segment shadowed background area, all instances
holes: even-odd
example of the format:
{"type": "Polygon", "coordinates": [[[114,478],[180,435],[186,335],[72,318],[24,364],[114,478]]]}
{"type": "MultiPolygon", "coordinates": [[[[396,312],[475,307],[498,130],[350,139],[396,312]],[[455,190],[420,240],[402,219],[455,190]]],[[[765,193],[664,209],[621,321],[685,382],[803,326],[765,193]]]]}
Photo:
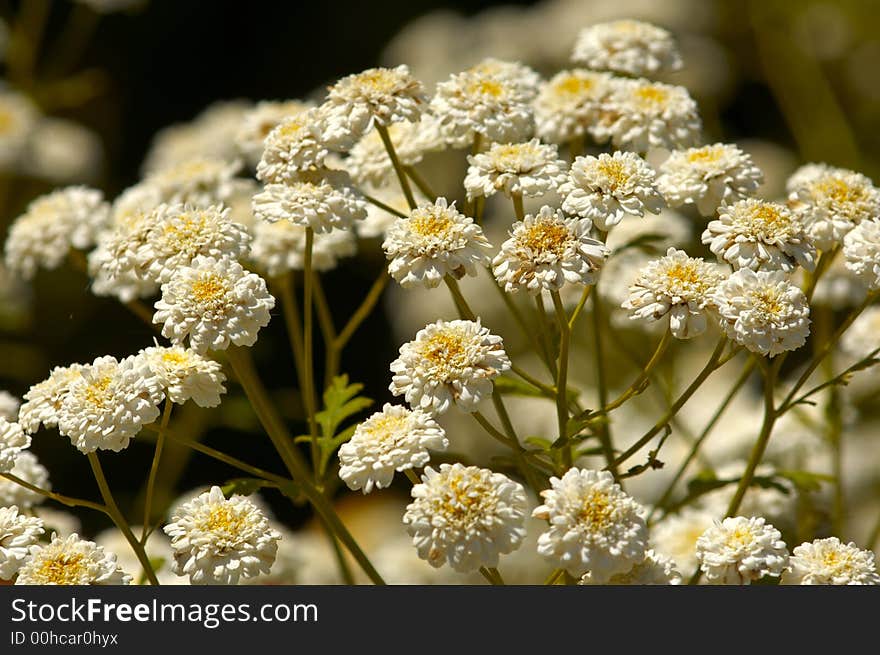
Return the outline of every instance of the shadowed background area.
{"type": "MultiPolygon", "coordinates": [[[[109,199],[138,180],[153,137],[163,126],[189,121],[215,101],[304,98],[340,76],[380,64],[408,63],[428,85],[491,54],[508,59],[521,59],[546,76],[563,67],[577,29],[591,22],[620,17],[644,18],[671,29],[681,40],[686,69],[670,80],[688,87],[699,102],[708,140],[747,140],[768,177],[766,194],[781,195],[783,178],[802,161],[822,160],[877,176],[880,133],[880,7],[870,2],[737,1],[559,0],[539,3],[443,2],[424,0],[357,2],[207,2],[158,0],[121,12],[100,14],[79,3],[37,1],[0,3],[8,31],[6,83],[31,95],[46,115],[70,121],[89,131],[76,151],[94,150],[70,171],[10,168],[3,173],[0,224],[4,230],[34,197],[64,183],[83,182],[103,190],[109,199]],[[20,53],[36,43],[40,56],[29,59],[20,53]]],[[[150,344],[154,333],[115,301],[89,295],[87,278],[73,266],[41,272],[27,288],[3,277],[0,293],[0,387],[20,396],[54,366],[89,361],[104,353],[122,357],[150,344]]],[[[229,384],[230,393],[218,411],[207,412],[188,406],[176,412],[174,428],[275,472],[280,468],[236,385],[229,384]]],[[[390,399],[388,366],[400,344],[388,316],[377,310],[346,350],[343,368],[379,404],[390,399]]],[[[254,356],[290,420],[302,415],[282,322],[276,309],[276,320],[262,334],[254,356]]],[[[96,493],[85,460],[56,431],[42,431],[32,447],[51,472],[54,487],[76,496],[96,493]]],[[[338,322],[343,322],[364,296],[382,263],[374,252],[351,259],[323,278],[338,322]]],[[[168,505],[176,492],[231,476],[227,467],[170,446],[160,478],[168,492],[156,505],[168,505]]],[[[123,506],[135,515],[153,448],[137,439],[125,453],[105,455],[107,472],[123,506]]],[[[87,533],[105,525],[101,515],[81,514],[87,533]]],[[[278,516],[295,523],[302,516],[278,502],[278,516]]]]}

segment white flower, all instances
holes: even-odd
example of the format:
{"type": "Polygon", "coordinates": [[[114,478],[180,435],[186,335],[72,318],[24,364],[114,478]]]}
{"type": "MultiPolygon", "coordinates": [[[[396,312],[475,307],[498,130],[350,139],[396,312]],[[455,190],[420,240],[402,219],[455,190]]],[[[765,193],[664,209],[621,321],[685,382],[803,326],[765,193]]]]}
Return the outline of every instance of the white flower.
{"type": "Polygon", "coordinates": [[[4,418],[10,421],[14,421],[18,415],[20,404],[20,400],[6,390],[0,390],[0,418],[4,418]]]}
{"type": "Polygon", "coordinates": [[[12,506],[10,507],[0,507],[0,580],[10,580],[18,571],[24,563],[29,554],[30,547],[36,543],[40,535],[44,532],[43,521],[39,518],[19,514],[18,507],[12,506]]]}
{"type": "MultiPolygon", "coordinates": [[[[370,184],[381,187],[390,183],[395,174],[389,155],[378,131],[370,131],[351,148],[348,156],[343,164],[354,180],[360,184],[370,184]]],[[[416,123],[404,122],[392,123],[388,128],[389,135],[400,163],[405,166],[412,166],[422,161],[425,153],[442,149],[443,145],[438,132],[436,122],[433,118],[426,115],[416,123]]]]}
{"type": "Polygon", "coordinates": [[[273,222],[285,219],[304,227],[310,227],[317,233],[328,232],[335,228],[348,229],[356,222],[366,217],[366,205],[352,185],[350,178],[346,172],[322,170],[303,174],[297,180],[282,184],[269,184],[253,198],[253,211],[258,219],[273,222]]]}
{"type": "Polygon", "coordinates": [[[694,204],[702,216],[711,216],[720,205],[733,203],[754,194],[763,181],[763,173],[753,162],[752,157],[733,144],[716,144],[674,151],[659,167],[660,175],[657,180],[657,185],[669,206],[676,207],[686,204],[694,204]]]}
{"type": "Polygon", "coordinates": [[[562,478],[550,477],[551,488],[541,492],[544,503],[533,511],[533,516],[549,521],[549,530],[541,534],[538,541],[538,552],[579,578],[589,571],[594,584],[605,584],[612,576],[628,572],[635,565],[644,561],[648,537],[647,527],[642,515],[642,508],[616,484],[610,472],[570,468],[562,478]]]}
{"type": "Polygon", "coordinates": [[[376,124],[384,126],[403,121],[416,122],[421,115],[426,101],[423,85],[411,75],[408,66],[402,65],[393,68],[374,68],[342,78],[329,88],[326,100],[317,111],[320,139],[334,149],[347,150],[376,124]]]}
{"type": "Polygon", "coordinates": [[[236,175],[241,168],[241,162],[237,160],[230,161],[225,159],[202,156],[184,160],[156,170],[147,175],[141,184],[155,190],[162,202],[172,204],[190,204],[198,206],[214,205],[228,198],[233,191],[236,175]]]}
{"type": "Polygon", "coordinates": [[[0,417],[0,473],[11,471],[20,452],[30,447],[31,443],[31,438],[24,432],[19,424],[15,422],[11,422],[4,418],[0,417]]]}
{"type": "Polygon", "coordinates": [[[320,142],[315,134],[315,109],[285,118],[273,129],[265,139],[263,153],[256,169],[257,178],[266,184],[281,183],[293,181],[303,172],[315,167],[322,167],[328,153],[325,145],[320,142]]]}
{"type": "Polygon", "coordinates": [[[14,169],[34,130],[40,118],[38,109],[28,97],[20,93],[4,88],[0,90],[0,169],[7,171],[14,169]]]}
{"type": "Polygon", "coordinates": [[[685,88],[643,80],[619,80],[603,106],[603,112],[600,123],[594,128],[594,135],[601,141],[610,139],[617,148],[644,153],[653,148],[671,149],[691,146],[699,141],[702,127],[696,104],[685,88]]]}
{"type": "Polygon", "coordinates": [[[226,392],[223,382],[226,378],[219,363],[192,350],[177,345],[168,347],[155,346],[141,350],[137,356],[148,368],[155,380],[170,402],[182,404],[191,399],[200,407],[217,407],[220,403],[220,395],[226,392]]]}
{"type": "MultiPolygon", "coordinates": [[[[682,578],[673,561],[666,557],[657,553],[651,549],[647,549],[644,560],[636,564],[627,572],[613,575],[601,584],[609,585],[678,585],[682,583],[682,578]]],[[[578,584],[583,585],[600,584],[593,582],[592,574],[588,572],[581,579],[578,584]]]]}
{"type": "Polygon", "coordinates": [[[789,562],[788,551],[779,531],[760,517],[749,518],[738,516],[717,521],[698,538],[696,546],[697,561],[708,582],[716,584],[748,584],[765,576],[779,577],[787,567],[789,562]]]}
{"type": "MultiPolygon", "coordinates": [[[[39,488],[49,490],[51,489],[48,470],[38,461],[36,456],[29,449],[19,453],[16,459],[15,464],[9,473],[39,488]]],[[[0,507],[15,505],[22,509],[28,509],[45,501],[45,496],[0,476],[0,507]]]]}
{"type": "Polygon", "coordinates": [[[55,269],[62,263],[72,248],[85,249],[93,245],[101,228],[108,221],[109,211],[101,192],[83,187],[69,187],[40,197],[30,203],[26,213],[16,219],[10,228],[5,245],[5,262],[7,267],[28,279],[32,278],[38,268],[55,269]]]}
{"type": "Polygon", "coordinates": [[[430,460],[428,449],[444,451],[449,444],[444,431],[430,415],[419,409],[412,410],[386,403],[381,412],[376,413],[358,425],[351,439],[342,445],[339,451],[340,468],[339,477],[353,490],[362,489],[364,494],[370,493],[374,488],[382,489],[390,485],[395,472],[424,467],[430,460]]]}
{"type": "Polygon", "coordinates": [[[545,141],[559,144],[567,143],[592,131],[600,116],[604,102],[614,87],[614,79],[606,73],[576,69],[559,72],[542,85],[537,96],[533,102],[536,135],[545,141]]]}
{"type": "Polygon", "coordinates": [[[480,400],[492,394],[494,378],[510,368],[510,361],[504,350],[501,337],[492,334],[477,321],[454,320],[448,322],[440,320],[418,331],[415,340],[400,346],[400,357],[389,365],[394,377],[389,389],[395,396],[402,395],[412,407],[439,414],[447,411],[453,403],[466,412],[473,412],[480,400]]]}
{"type": "Polygon", "coordinates": [[[728,336],[751,351],[766,356],[773,357],[783,352],[798,349],[804,344],[810,331],[810,309],[804,293],[789,281],[781,271],[768,272],[762,271],[756,272],[746,268],[735,272],[718,286],[715,295],[715,302],[722,320],[721,324],[728,336]]]}
{"type": "Polygon", "coordinates": [[[806,227],[799,217],[781,204],[748,198],[720,208],[718,219],[711,221],[703,233],[702,240],[720,260],[728,262],[734,269],[747,268],[754,270],[779,270],[790,272],[799,264],[811,272],[816,265],[816,251],[806,231],[806,227]]]}
{"type": "Polygon", "coordinates": [[[269,573],[276,556],[280,534],[272,528],[264,512],[247,497],[235,494],[227,500],[219,487],[213,486],[210,490],[183,504],[174,511],[170,521],[163,529],[170,538],[174,554],[174,573],[188,576],[192,584],[236,584],[241,580],[269,573]]]}
{"type": "Polygon", "coordinates": [[[567,283],[586,285],[594,283],[598,272],[610,252],[601,242],[589,237],[591,225],[590,220],[566,219],[562,212],[543,206],[537,215],[526,215],[523,220],[513,224],[509,239],[502,244],[501,249],[492,262],[494,275],[508,292],[525,289],[533,295],[545,290],[557,290],[567,283]]]}
{"type": "Polygon", "coordinates": [[[487,152],[468,156],[469,167],[464,182],[469,200],[479,196],[489,197],[500,191],[507,196],[518,195],[525,197],[538,197],[556,189],[566,178],[566,163],[559,158],[558,151],[555,145],[542,144],[536,139],[524,143],[502,144],[493,144],[487,152]]]}
{"type": "Polygon", "coordinates": [[[196,256],[241,258],[248,251],[252,237],[244,226],[233,222],[229,219],[230,209],[219,206],[197,207],[179,204],[162,204],[149,214],[135,231],[126,238],[116,242],[114,250],[116,261],[108,266],[113,276],[130,272],[140,278],[160,284],[168,281],[181,267],[190,265],[196,256]]]}
{"type": "Polygon", "coordinates": [[[645,22],[633,20],[618,20],[612,22],[596,24],[583,29],[578,35],[572,56],[573,61],[585,65],[591,69],[612,71],[635,76],[643,76],[657,73],[675,71],[682,67],[681,57],[672,34],[666,30],[645,22]]]}
{"type": "Polygon", "coordinates": [[[456,209],[454,204],[448,205],[445,198],[439,198],[433,203],[426,203],[411,211],[408,218],[399,218],[388,228],[382,245],[389,263],[388,272],[405,288],[420,286],[431,288],[438,286],[447,274],[459,279],[467,275],[476,276],[478,265],[488,265],[490,261],[488,251],[492,248],[483,234],[482,228],[456,209]]]}
{"type": "Polygon", "coordinates": [[[135,436],[144,425],[151,423],[159,416],[158,405],[164,396],[155,377],[145,363],[132,357],[120,361],[110,356],[96,358],[93,363],[80,369],[79,376],[70,385],[58,411],[58,429],[61,434],[70,438],[72,444],[84,453],[91,453],[99,449],[119,451],[127,447],[131,438],[135,436]]]}
{"type": "Polygon", "coordinates": [[[79,379],[83,365],[75,364],[65,367],[55,367],[47,379],[31,387],[23,397],[25,401],[21,406],[19,412],[19,423],[26,433],[33,434],[39,429],[41,424],[48,428],[56,427],[58,423],[58,413],[64,398],[67,394],[72,383],[79,379]]]}
{"type": "MultiPolygon", "coordinates": [[[[291,271],[304,269],[306,238],[306,227],[284,220],[272,223],[261,221],[256,224],[253,230],[254,238],[250,254],[251,260],[270,276],[279,276],[291,271]]],[[[342,258],[353,256],[357,250],[357,240],[353,231],[336,229],[325,233],[314,233],[312,249],[312,270],[317,271],[325,271],[334,269],[342,258]]]]}
{"type": "Polygon", "coordinates": [[[116,555],[108,552],[91,541],[84,540],[75,533],[64,538],[54,535],[49,545],[31,545],[29,557],[19,571],[15,585],[126,585],[131,583],[131,576],[123,572],[117,563],[116,555]]]}
{"type": "Polygon", "coordinates": [[[855,358],[860,359],[867,357],[880,348],[880,306],[868,306],[853,322],[840,339],[840,346],[843,351],[855,358]]]}
{"type": "Polygon", "coordinates": [[[872,291],[880,288],[880,218],[874,218],[869,220],[864,220],[845,235],[843,249],[846,268],[853,273],[872,291]]]}
{"type": "Polygon", "coordinates": [[[456,571],[467,572],[476,570],[482,566],[497,567],[500,555],[518,549],[526,535],[524,524],[528,509],[526,493],[522,486],[503,475],[490,470],[457,464],[440,464],[439,472],[427,466],[422,476],[422,484],[415,485],[412,490],[413,502],[408,505],[403,520],[420,557],[438,569],[446,562],[456,571]]]}
{"type": "Polygon", "coordinates": [[[261,101],[244,115],[235,140],[237,146],[250,163],[256,165],[261,159],[264,147],[264,141],[269,134],[280,122],[289,117],[303,115],[312,108],[311,104],[302,102],[298,100],[289,100],[285,101],[261,101]]]}
{"type": "Polygon", "coordinates": [[[663,199],[655,186],[655,173],[645,160],[634,153],[615,152],[610,155],[604,152],[598,156],[577,157],[573,163],[566,182],[560,187],[559,192],[564,198],[562,209],[567,213],[590,219],[600,230],[607,231],[622,220],[625,215],[644,216],[645,212],[658,213],[664,206],[663,199]]]}
{"type": "Polygon", "coordinates": [[[678,513],[666,516],[651,527],[651,540],[657,552],[672,559],[680,570],[685,572],[688,576],[695,571],[698,564],[696,556],[696,543],[699,537],[714,524],[715,514],[700,508],[686,507],[678,513]]]}
{"type": "Polygon", "coordinates": [[[880,192],[866,176],[849,170],[831,167],[824,164],[808,164],[797,170],[788,180],[789,203],[801,215],[808,226],[811,237],[819,249],[826,251],[841,243],[846,234],[862,221],[876,219],[880,214],[880,192]]]}
{"type": "Polygon", "coordinates": [[[782,583],[792,585],[880,585],[880,575],[877,571],[874,554],[869,550],[861,550],[852,542],[844,544],[836,536],[804,543],[793,549],[789,562],[791,567],[783,574],[782,583]]]}
{"type": "Polygon", "coordinates": [[[244,270],[240,264],[230,259],[197,256],[191,264],[178,270],[168,282],[162,285],[162,298],[155,303],[154,323],[163,324],[162,335],[179,345],[188,337],[191,348],[200,354],[208,350],[225,350],[229,345],[250,346],[256,342],[259,329],[266,326],[270,319],[270,311],[275,305],[275,298],[268,293],[265,281],[259,276],[244,270]]]}
{"type": "Polygon", "coordinates": [[[513,83],[505,76],[466,71],[451,76],[449,80],[437,85],[436,93],[430,104],[430,110],[438,118],[440,132],[452,147],[465,147],[471,145],[478,134],[489,141],[511,143],[521,141],[529,137],[534,128],[534,121],[529,96],[519,84],[513,83]]]}
{"type": "Polygon", "coordinates": [[[492,57],[487,57],[477,64],[469,68],[467,72],[479,75],[495,77],[518,87],[530,99],[535,97],[541,82],[540,73],[520,62],[503,60],[492,57]]]}
{"type": "Polygon", "coordinates": [[[652,321],[659,320],[668,314],[670,331],[678,339],[688,339],[703,333],[707,326],[707,317],[714,304],[713,295],[717,287],[725,277],[718,266],[704,262],[702,258],[691,258],[684,251],[669,247],[665,256],[652,261],[641,270],[630,288],[630,295],[621,307],[631,310],[631,318],[652,321]]]}

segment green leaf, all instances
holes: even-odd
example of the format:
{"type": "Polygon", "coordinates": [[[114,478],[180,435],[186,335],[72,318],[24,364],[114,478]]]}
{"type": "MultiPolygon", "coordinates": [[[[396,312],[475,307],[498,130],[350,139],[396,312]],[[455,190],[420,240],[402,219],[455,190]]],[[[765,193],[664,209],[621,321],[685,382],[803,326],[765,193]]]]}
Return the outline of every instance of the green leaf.
{"type": "Polygon", "coordinates": [[[275,487],[271,482],[257,478],[236,478],[226,482],[221,488],[224,496],[228,498],[235,494],[248,496],[262,488],[267,487],[275,487]]]}
{"type": "Polygon", "coordinates": [[[323,394],[324,409],[316,413],[316,419],[321,427],[324,437],[332,439],[335,435],[340,424],[347,419],[365,409],[373,404],[374,400],[358,395],[363,388],[362,384],[357,383],[349,384],[348,375],[342,375],[334,378],[323,394]]]}
{"type": "Polygon", "coordinates": [[[496,378],[494,382],[495,388],[499,393],[507,395],[515,395],[533,397],[545,397],[549,396],[539,389],[518,378],[508,377],[507,376],[496,378]]]}
{"type": "Polygon", "coordinates": [[[833,483],[835,478],[829,475],[799,470],[777,470],[776,475],[791,482],[800,491],[811,492],[820,491],[822,483],[833,483]]]}
{"type": "Polygon", "coordinates": [[[525,443],[535,446],[544,451],[549,451],[552,447],[552,442],[545,438],[537,436],[529,436],[524,439],[525,443]]]}

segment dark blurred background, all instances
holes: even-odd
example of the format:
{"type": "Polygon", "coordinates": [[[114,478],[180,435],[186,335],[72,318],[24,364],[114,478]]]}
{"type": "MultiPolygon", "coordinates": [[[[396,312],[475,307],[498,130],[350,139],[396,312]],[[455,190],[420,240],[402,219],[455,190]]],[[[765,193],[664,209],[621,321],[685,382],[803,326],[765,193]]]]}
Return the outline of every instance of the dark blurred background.
{"type": "MultiPolygon", "coordinates": [[[[225,99],[277,99],[303,97],[340,76],[382,63],[410,63],[427,81],[453,70],[458,59],[475,63],[493,45],[501,58],[520,58],[548,76],[567,64],[558,54],[570,50],[572,30],[596,20],[627,16],[650,19],[683,35],[686,65],[695,71],[674,80],[688,86],[700,102],[709,140],[749,139],[762,154],[761,164],[772,178],[774,164],[786,171],[799,162],[820,159],[861,170],[876,179],[880,136],[880,4],[871,1],[811,2],[807,0],[719,1],[649,0],[524,2],[405,0],[358,2],[226,2],[155,0],[129,10],[102,14],[73,2],[40,0],[32,3],[0,2],[0,11],[10,29],[22,11],[49,12],[42,40],[46,50],[34,63],[32,74],[8,81],[33,96],[48,114],[80,123],[98,135],[104,162],[89,182],[111,197],[139,179],[142,163],[155,133],[167,125],[188,121],[213,102],[225,99]],[[440,9],[435,27],[426,19],[386,51],[385,46],[413,20],[440,9]]],[[[64,268],[40,272],[29,289],[15,292],[25,300],[21,312],[6,301],[0,335],[0,387],[19,396],[56,366],[109,354],[122,357],[150,344],[154,334],[113,300],[91,297],[83,274],[64,268]]],[[[278,470],[272,451],[243,406],[238,388],[229,384],[231,393],[217,413],[188,407],[176,412],[176,427],[260,466],[278,470]]],[[[343,366],[378,404],[387,400],[388,365],[398,349],[385,316],[376,311],[348,347],[343,366]]],[[[36,436],[34,450],[50,470],[55,489],[77,496],[95,494],[87,466],[65,439],[48,430],[36,436]]],[[[298,413],[281,316],[262,334],[254,356],[292,418],[298,413]]],[[[341,323],[357,305],[382,264],[375,256],[361,256],[327,275],[324,282],[341,323]]],[[[153,449],[139,439],[124,453],[101,455],[125,506],[137,499],[153,449]]],[[[233,476],[227,468],[173,447],[163,472],[178,491],[233,476]]],[[[35,197],[54,185],[35,176],[5,173],[7,192],[0,219],[2,229],[35,197]]],[[[781,172],[767,182],[772,193],[781,193],[781,172]]],[[[102,516],[82,515],[88,529],[99,526],[102,516]]],[[[300,518],[281,505],[282,518],[300,518]]]]}

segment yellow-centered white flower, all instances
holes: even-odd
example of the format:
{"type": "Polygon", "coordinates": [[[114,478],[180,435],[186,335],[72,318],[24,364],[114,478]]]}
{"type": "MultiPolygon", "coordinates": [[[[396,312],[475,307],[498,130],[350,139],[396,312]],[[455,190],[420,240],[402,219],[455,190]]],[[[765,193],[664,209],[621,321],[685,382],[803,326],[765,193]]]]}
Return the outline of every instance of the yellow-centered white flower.
{"type": "Polygon", "coordinates": [[[318,140],[315,109],[284,118],[265,138],[263,152],[256,169],[256,177],[265,184],[276,184],[295,181],[303,171],[322,167],[328,152],[326,145],[318,140]]]}
{"type": "Polygon", "coordinates": [[[53,534],[52,541],[47,545],[34,545],[30,547],[28,559],[19,570],[15,585],[129,585],[132,578],[118,566],[116,554],[107,552],[93,542],[81,538],[75,533],[63,538],[53,534]]]}
{"type": "MultiPolygon", "coordinates": [[[[635,565],[627,572],[614,575],[601,584],[618,586],[623,585],[631,586],[636,585],[640,586],[647,585],[678,585],[682,583],[682,576],[675,566],[675,562],[649,548],[645,553],[645,557],[643,561],[635,565]]],[[[582,585],[591,585],[600,584],[593,581],[592,573],[587,572],[577,584],[582,585]]]]}
{"type": "Polygon", "coordinates": [[[853,542],[844,545],[836,536],[804,543],[793,549],[789,562],[789,569],[782,575],[782,584],[793,585],[880,585],[880,575],[877,571],[874,553],[869,550],[862,550],[853,542]]]}
{"type": "MultiPolygon", "coordinates": [[[[35,455],[30,450],[23,450],[17,456],[13,468],[7,472],[32,485],[47,490],[51,490],[48,470],[40,463],[35,455]]],[[[23,510],[31,508],[45,501],[45,496],[6,478],[0,476],[0,507],[16,505],[23,510]]]]}
{"type": "Polygon", "coordinates": [[[495,143],[486,152],[468,156],[469,167],[464,182],[468,198],[489,197],[500,191],[507,196],[538,197],[556,189],[565,181],[567,164],[559,158],[558,150],[555,145],[542,144],[536,139],[521,143],[495,143]]]}
{"type": "Polygon", "coordinates": [[[788,568],[789,554],[780,532],[761,517],[749,518],[738,516],[717,521],[698,538],[696,546],[696,553],[700,568],[708,582],[714,584],[737,585],[747,585],[766,576],[778,577],[788,568]]]}
{"type": "Polygon", "coordinates": [[[6,473],[12,470],[19,455],[22,451],[30,447],[31,443],[31,437],[26,434],[18,423],[9,421],[7,419],[0,417],[0,473],[6,473]]]}
{"type": "Polygon", "coordinates": [[[872,291],[880,289],[880,218],[873,218],[861,222],[846,234],[843,243],[843,250],[846,268],[854,274],[872,291]]]}
{"type": "Polygon", "coordinates": [[[19,513],[18,507],[14,506],[0,508],[0,580],[10,580],[18,571],[24,563],[29,555],[30,549],[44,532],[43,522],[40,518],[27,516],[19,513]]]}
{"type": "Polygon", "coordinates": [[[560,71],[548,81],[542,84],[536,97],[533,102],[536,135],[546,142],[565,144],[592,133],[602,114],[603,104],[614,87],[614,78],[606,73],[577,69],[560,71]]]}
{"type": "Polygon", "coordinates": [[[141,350],[136,357],[144,363],[152,374],[168,401],[178,404],[182,404],[191,399],[200,407],[217,407],[221,401],[220,396],[226,392],[223,382],[226,378],[219,363],[190,349],[176,345],[167,347],[155,346],[141,350]]]}
{"type": "Polygon", "coordinates": [[[65,367],[54,367],[47,379],[32,386],[23,397],[24,403],[20,406],[18,421],[26,433],[33,434],[43,425],[47,428],[57,427],[58,421],[58,413],[62,403],[70,388],[71,384],[78,380],[83,366],[79,364],[73,364],[65,367]]]}
{"type": "Polygon", "coordinates": [[[296,100],[284,101],[262,101],[257,103],[255,107],[245,113],[235,137],[236,146],[251,165],[256,166],[262,157],[265,139],[285,118],[303,115],[312,108],[312,104],[296,100]]]}
{"type": "Polygon", "coordinates": [[[597,24],[584,28],[578,35],[572,56],[573,61],[584,65],[590,69],[612,71],[634,76],[644,76],[675,71],[682,67],[682,61],[676,42],[669,31],[649,23],[633,20],[619,20],[610,22],[597,24]]]}

